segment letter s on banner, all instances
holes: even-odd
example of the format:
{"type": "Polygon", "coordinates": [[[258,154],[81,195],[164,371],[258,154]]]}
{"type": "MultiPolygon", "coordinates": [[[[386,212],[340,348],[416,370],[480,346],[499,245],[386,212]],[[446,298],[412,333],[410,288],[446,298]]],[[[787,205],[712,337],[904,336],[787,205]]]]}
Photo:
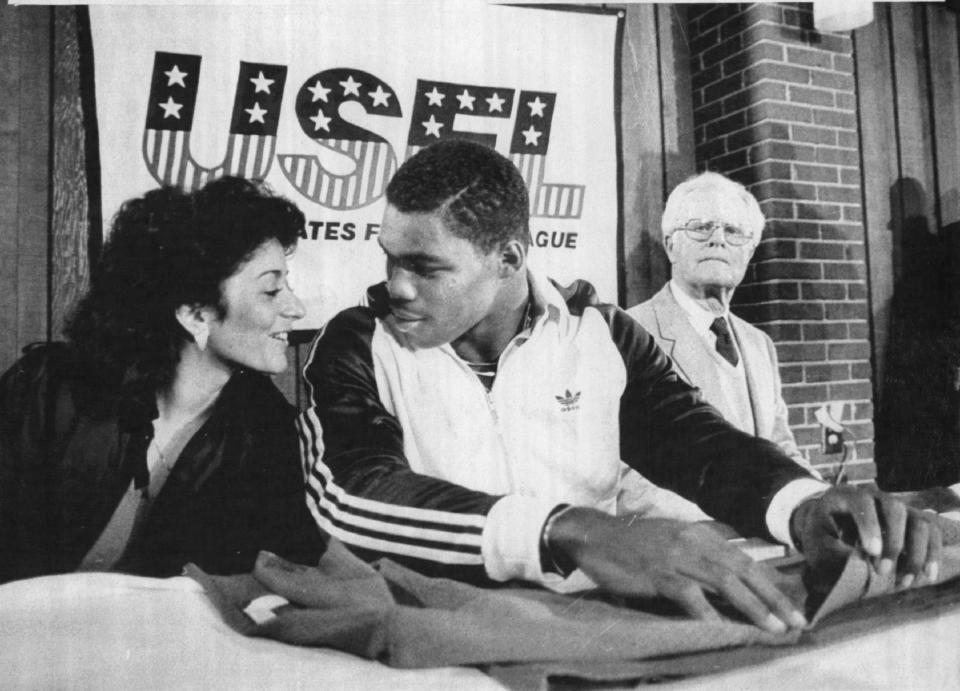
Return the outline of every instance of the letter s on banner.
{"type": "Polygon", "coordinates": [[[343,119],[339,112],[340,105],[349,101],[357,102],[371,115],[398,117],[402,115],[398,99],[393,89],[377,77],[361,70],[346,68],[336,68],[319,72],[305,81],[298,92],[295,106],[299,124],[304,133],[324,148],[350,158],[355,166],[352,173],[344,175],[335,174],[325,169],[316,155],[278,154],[277,158],[284,176],[306,198],[329,209],[346,210],[361,208],[380,198],[397,167],[397,159],[392,147],[384,138],[343,119]]]}

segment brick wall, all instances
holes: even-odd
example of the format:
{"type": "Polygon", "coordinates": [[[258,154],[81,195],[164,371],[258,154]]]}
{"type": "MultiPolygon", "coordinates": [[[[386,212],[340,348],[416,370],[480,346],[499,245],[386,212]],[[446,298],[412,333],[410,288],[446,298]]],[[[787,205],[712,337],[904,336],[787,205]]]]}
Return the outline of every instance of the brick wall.
{"type": "Polygon", "coordinates": [[[736,4],[691,6],[688,18],[690,42],[697,169],[720,171],[747,185],[760,202],[768,222],[763,239],[734,301],[734,311],[770,334],[777,346],[791,424],[804,454],[828,477],[835,475],[840,455],[824,455],[815,410],[827,402],[844,402],[848,452],[846,476],[851,482],[873,479],[872,393],[864,235],[861,212],[861,179],[851,38],[845,34],[819,34],[813,29],[811,5],[799,4],[736,4]]]}

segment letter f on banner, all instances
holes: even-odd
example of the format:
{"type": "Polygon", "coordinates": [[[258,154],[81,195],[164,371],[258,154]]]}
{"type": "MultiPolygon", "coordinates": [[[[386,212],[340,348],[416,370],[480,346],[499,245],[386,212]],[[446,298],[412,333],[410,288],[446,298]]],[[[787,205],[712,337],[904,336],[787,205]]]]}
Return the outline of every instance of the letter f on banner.
{"type": "Polygon", "coordinates": [[[196,162],[190,151],[190,138],[198,92],[201,57],[195,55],[158,52],[155,56],[143,143],[143,156],[151,175],[161,184],[179,186],[186,189],[196,189],[212,179],[226,175],[235,175],[253,179],[264,179],[272,166],[280,110],[287,70],[286,66],[241,62],[232,114],[226,154],[218,166],[206,167],[196,162]]]}
{"type": "MultiPolygon", "coordinates": [[[[509,153],[510,159],[519,170],[529,190],[531,216],[562,219],[576,219],[582,216],[585,185],[544,182],[546,158],[549,147],[553,117],[557,97],[555,93],[523,90],[520,94],[509,153]]],[[[497,134],[454,129],[459,116],[508,119],[512,116],[516,90],[509,88],[418,80],[415,103],[408,136],[407,158],[436,141],[453,137],[472,140],[497,149],[497,134]]]]}

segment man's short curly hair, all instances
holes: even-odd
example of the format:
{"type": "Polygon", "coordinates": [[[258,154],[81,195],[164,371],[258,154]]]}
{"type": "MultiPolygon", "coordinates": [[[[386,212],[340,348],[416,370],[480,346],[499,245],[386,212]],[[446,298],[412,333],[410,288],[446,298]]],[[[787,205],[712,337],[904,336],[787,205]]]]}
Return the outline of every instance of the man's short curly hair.
{"type": "Polygon", "coordinates": [[[111,231],[92,275],[90,286],[68,321],[65,333],[69,340],[91,357],[122,372],[134,366],[141,375],[160,387],[170,382],[184,344],[191,338],[174,316],[180,305],[215,306],[222,317],[225,313],[220,286],[267,241],[276,240],[288,252],[294,248],[304,226],[304,215],[293,203],[274,194],[265,184],[228,176],[213,181],[193,193],[170,187],[159,188],[124,203],[114,218],[111,231]]]}
{"type": "Polygon", "coordinates": [[[400,167],[387,188],[387,202],[402,213],[426,213],[439,212],[448,229],[456,235],[470,241],[485,254],[498,249],[511,240],[518,240],[527,248],[530,243],[529,220],[529,198],[525,183],[519,171],[510,161],[491,148],[468,140],[446,139],[431,145],[415,154],[400,167]]]}

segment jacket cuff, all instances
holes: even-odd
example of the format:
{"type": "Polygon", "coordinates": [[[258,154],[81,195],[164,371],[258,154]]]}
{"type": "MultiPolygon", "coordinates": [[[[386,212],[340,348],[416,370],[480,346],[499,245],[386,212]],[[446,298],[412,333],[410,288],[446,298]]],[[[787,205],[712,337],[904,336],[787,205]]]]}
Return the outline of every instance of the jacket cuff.
{"type": "Polygon", "coordinates": [[[550,512],[560,504],[556,502],[519,495],[507,495],[495,503],[487,515],[482,536],[482,554],[487,575],[493,580],[500,582],[515,579],[538,583],[558,592],[571,592],[590,589],[596,586],[579,568],[566,578],[554,573],[544,573],[541,567],[540,549],[542,529],[550,512]]]}
{"type": "Polygon", "coordinates": [[[822,494],[830,488],[828,484],[812,479],[801,478],[790,482],[783,487],[775,494],[768,507],[766,514],[766,524],[769,531],[776,540],[791,547],[796,550],[796,546],[791,538],[789,526],[791,517],[795,509],[802,501],[816,495],[822,494]]]}
{"type": "Polygon", "coordinates": [[[556,574],[546,574],[541,570],[540,553],[540,541],[542,529],[549,513],[557,506],[556,502],[518,495],[507,495],[495,503],[487,515],[482,535],[482,555],[487,574],[492,580],[499,581],[518,579],[543,583],[548,576],[558,577],[556,574]]]}

